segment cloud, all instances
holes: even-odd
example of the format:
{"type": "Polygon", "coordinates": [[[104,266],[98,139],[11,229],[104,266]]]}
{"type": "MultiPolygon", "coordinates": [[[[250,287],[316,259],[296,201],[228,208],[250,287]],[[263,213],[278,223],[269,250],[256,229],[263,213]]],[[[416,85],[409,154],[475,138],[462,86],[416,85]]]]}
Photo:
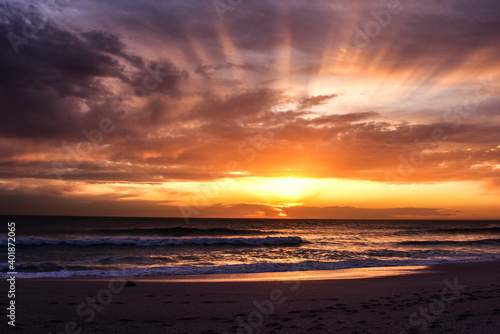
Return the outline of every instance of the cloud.
{"type": "Polygon", "coordinates": [[[266,66],[244,63],[246,64],[237,64],[230,62],[215,64],[205,65],[199,65],[195,68],[194,72],[205,77],[206,78],[210,78],[216,76],[218,72],[223,72],[227,70],[236,70],[256,72],[262,72],[268,69],[266,66]]]}
{"type": "Polygon", "coordinates": [[[404,208],[394,208],[374,209],[350,207],[291,207],[283,210],[288,216],[296,218],[336,219],[410,219],[447,218],[449,219],[459,217],[462,213],[457,211],[433,208],[414,208],[410,207],[404,208]]]}
{"type": "MultiPolygon", "coordinates": [[[[169,204],[169,200],[157,201],[134,199],[134,193],[97,194],[78,194],[78,186],[53,187],[46,183],[43,187],[21,188],[8,188],[0,185],[0,213],[11,215],[60,215],[109,216],[107,215],[142,217],[182,217],[181,206],[169,204]]],[[[241,203],[237,204],[217,204],[195,208],[191,207],[183,208],[188,214],[186,218],[214,217],[225,218],[236,218],[240,217],[253,218],[282,218],[280,213],[285,212],[288,218],[305,219],[451,219],[470,218],[470,216],[459,211],[437,208],[397,208],[375,209],[351,207],[326,207],[298,206],[282,208],[263,204],[256,204],[241,203]]]]}
{"type": "MultiPolygon", "coordinates": [[[[160,176],[165,180],[212,180],[223,172],[227,163],[236,159],[252,176],[277,176],[286,167],[304,176],[315,177],[360,179],[386,182],[386,172],[398,174],[402,164],[406,171],[411,161],[416,160],[410,167],[414,172],[397,177],[398,182],[431,182],[457,180],[476,180],[486,176],[494,178],[496,165],[500,163],[499,150],[493,149],[500,140],[498,124],[465,123],[456,128],[451,123],[413,124],[375,120],[382,116],[375,112],[366,112],[324,115],[302,110],[305,102],[312,109],[337,95],[291,97],[280,90],[255,89],[221,96],[204,94],[199,102],[186,107],[181,102],[166,98],[149,98],[141,111],[131,115],[129,122],[117,124],[117,130],[104,141],[109,145],[95,146],[91,155],[82,155],[78,166],[64,172],[64,177],[71,180],[157,181],[160,176]],[[488,161],[484,168],[472,167],[488,161]],[[433,138],[436,131],[440,134],[438,139],[433,138]]],[[[89,142],[83,135],[77,141],[60,146],[55,142],[39,141],[5,140],[0,176],[5,178],[37,176],[43,178],[55,177],[52,162],[67,166],[74,160],[78,142],[89,142]],[[46,152],[45,156],[33,156],[31,163],[22,162],[22,157],[35,149],[46,152]]],[[[112,107],[108,106],[101,111],[94,109],[95,115],[106,115],[112,107]]]]}
{"type": "Polygon", "coordinates": [[[92,50],[104,52],[112,55],[116,55],[121,57],[127,60],[136,67],[140,68],[144,66],[144,61],[141,57],[127,54],[125,50],[127,46],[116,36],[105,32],[99,31],[87,31],[89,32],[84,32],[80,35],[85,39],[92,50]]]}
{"type": "Polygon", "coordinates": [[[97,31],[79,32],[64,30],[49,21],[27,43],[19,45],[20,53],[13,52],[8,32],[21,32],[25,23],[22,10],[2,4],[3,14],[0,18],[0,46],[3,51],[0,55],[3,70],[0,79],[1,92],[0,97],[0,130],[4,136],[22,138],[78,138],[84,128],[105,117],[101,107],[128,91],[130,95],[136,85],[141,85],[146,72],[142,66],[159,67],[168,75],[163,75],[161,88],[157,89],[156,93],[179,95],[178,85],[186,75],[167,60],[160,63],[148,63],[141,57],[128,53],[125,45],[117,36],[97,31]]]}
{"type": "Polygon", "coordinates": [[[299,104],[298,108],[299,110],[306,109],[327,103],[328,101],[337,97],[339,95],[335,94],[331,94],[329,95],[308,96],[302,97],[299,100],[299,104]]]}

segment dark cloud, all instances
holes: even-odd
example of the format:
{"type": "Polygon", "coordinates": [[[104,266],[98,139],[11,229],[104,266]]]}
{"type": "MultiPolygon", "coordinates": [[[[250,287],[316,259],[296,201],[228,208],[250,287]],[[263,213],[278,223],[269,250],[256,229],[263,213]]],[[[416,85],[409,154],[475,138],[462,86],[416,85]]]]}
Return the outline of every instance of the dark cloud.
{"type": "Polygon", "coordinates": [[[91,49],[98,51],[104,52],[108,53],[112,55],[117,55],[127,60],[135,66],[139,68],[144,66],[144,61],[141,57],[127,54],[125,50],[126,46],[118,37],[105,32],[97,31],[91,31],[87,32],[83,32],[81,35],[87,42],[91,49]]]}
{"type": "Polygon", "coordinates": [[[339,95],[335,94],[330,94],[332,95],[327,95],[311,96],[301,97],[299,100],[299,104],[298,108],[299,110],[306,109],[327,103],[328,101],[337,97],[339,95]]]}
{"type": "Polygon", "coordinates": [[[349,123],[356,122],[372,118],[379,115],[378,113],[374,112],[361,112],[359,113],[352,113],[339,115],[337,114],[322,116],[317,117],[313,119],[308,123],[316,125],[332,124],[349,123]]]}
{"type": "MultiPolygon", "coordinates": [[[[62,29],[48,21],[38,31],[35,36],[19,46],[19,52],[15,53],[8,33],[22,34],[26,14],[19,9],[4,4],[0,20],[0,60],[2,67],[0,78],[0,130],[4,137],[33,138],[57,138],[76,139],[81,137],[81,131],[90,124],[94,124],[105,116],[98,111],[113,100],[122,97],[114,92],[118,88],[112,86],[109,80],[114,80],[115,85],[121,84],[132,93],[137,91],[135,86],[143,87],[145,76],[152,71],[144,70],[143,65],[153,68],[153,72],[158,68],[162,70],[161,83],[155,93],[179,96],[177,85],[186,77],[186,73],[178,69],[169,61],[146,63],[142,57],[127,53],[126,46],[115,36],[107,33],[92,31],[79,33],[62,29]]],[[[148,85],[155,85],[155,80],[150,78],[148,85]]]]}
{"type": "Polygon", "coordinates": [[[134,94],[139,97],[147,97],[153,94],[160,94],[169,96],[175,98],[179,98],[182,96],[182,92],[180,88],[181,83],[187,79],[188,79],[189,75],[187,71],[179,69],[170,61],[165,60],[160,62],[154,61],[148,62],[145,68],[135,74],[131,84],[134,88],[134,94]]]}
{"type": "Polygon", "coordinates": [[[207,78],[211,78],[217,75],[219,71],[230,70],[239,70],[257,72],[264,72],[267,68],[266,66],[262,66],[254,64],[238,64],[227,62],[228,63],[219,64],[201,65],[197,66],[194,72],[207,78]]]}

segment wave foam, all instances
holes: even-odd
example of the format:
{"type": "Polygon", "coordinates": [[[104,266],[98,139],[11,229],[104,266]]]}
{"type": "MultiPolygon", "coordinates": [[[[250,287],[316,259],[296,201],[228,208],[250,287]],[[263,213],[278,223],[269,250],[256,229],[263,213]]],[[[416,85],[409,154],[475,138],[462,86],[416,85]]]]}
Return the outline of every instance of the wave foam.
{"type": "MultiPolygon", "coordinates": [[[[27,246],[67,245],[70,246],[138,246],[142,247],[155,246],[181,246],[188,245],[211,246],[223,245],[246,246],[262,246],[285,245],[297,245],[303,243],[302,238],[295,236],[287,237],[265,237],[241,238],[243,237],[229,238],[204,237],[198,238],[150,238],[128,237],[81,238],[63,239],[48,238],[32,237],[16,238],[16,245],[27,246]]],[[[1,245],[6,245],[6,239],[0,242],[1,245]]]]}
{"type": "Polygon", "coordinates": [[[49,272],[18,272],[17,276],[21,278],[57,278],[80,277],[124,277],[186,275],[227,274],[250,273],[277,272],[311,271],[318,270],[331,270],[351,268],[379,267],[390,266],[417,265],[426,265],[440,263],[465,262],[478,261],[484,261],[487,259],[480,259],[473,258],[464,260],[451,259],[393,260],[387,261],[374,259],[354,260],[348,260],[336,262],[307,261],[295,263],[270,263],[266,262],[260,263],[211,266],[196,266],[168,267],[162,266],[142,268],[129,268],[117,270],[79,270],[73,271],[65,270],[49,272]]]}
{"type": "Polygon", "coordinates": [[[398,245],[421,246],[447,245],[495,245],[500,244],[500,239],[481,239],[477,240],[460,241],[450,240],[419,240],[407,241],[397,242],[398,245]]]}

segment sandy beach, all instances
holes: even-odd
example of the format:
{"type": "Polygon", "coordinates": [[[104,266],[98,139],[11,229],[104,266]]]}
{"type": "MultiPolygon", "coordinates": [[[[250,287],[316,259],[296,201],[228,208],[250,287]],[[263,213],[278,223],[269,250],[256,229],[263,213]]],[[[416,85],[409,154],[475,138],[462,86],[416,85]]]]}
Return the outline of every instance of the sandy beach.
{"type": "MultiPolygon", "coordinates": [[[[24,333],[283,333],[410,333],[421,330],[430,333],[496,333],[500,325],[500,262],[481,262],[477,263],[445,264],[422,267],[372,268],[302,273],[281,273],[222,276],[130,278],[137,286],[122,286],[120,279],[18,279],[16,286],[16,327],[8,326],[5,315],[1,326],[9,331],[24,333]]],[[[6,314],[7,298],[4,292],[0,297],[2,314],[6,314]]],[[[8,291],[6,281],[2,279],[1,290],[8,291]]]]}

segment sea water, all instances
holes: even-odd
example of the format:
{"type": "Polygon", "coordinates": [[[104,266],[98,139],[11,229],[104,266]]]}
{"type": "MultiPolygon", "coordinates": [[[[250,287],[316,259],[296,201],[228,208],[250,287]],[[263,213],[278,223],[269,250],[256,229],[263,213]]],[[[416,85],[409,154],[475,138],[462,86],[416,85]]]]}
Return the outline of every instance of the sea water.
{"type": "MultiPolygon", "coordinates": [[[[34,216],[1,216],[5,222],[12,221],[16,222],[16,269],[20,278],[54,277],[90,277],[254,273],[263,272],[277,272],[409,265],[500,260],[500,221],[466,221],[436,220],[432,221],[396,220],[317,220],[291,219],[191,219],[187,221],[181,218],[60,217],[34,216]]],[[[7,226],[0,243],[5,250],[7,243],[7,226]]],[[[6,260],[0,267],[3,277],[9,271],[6,260]]]]}

